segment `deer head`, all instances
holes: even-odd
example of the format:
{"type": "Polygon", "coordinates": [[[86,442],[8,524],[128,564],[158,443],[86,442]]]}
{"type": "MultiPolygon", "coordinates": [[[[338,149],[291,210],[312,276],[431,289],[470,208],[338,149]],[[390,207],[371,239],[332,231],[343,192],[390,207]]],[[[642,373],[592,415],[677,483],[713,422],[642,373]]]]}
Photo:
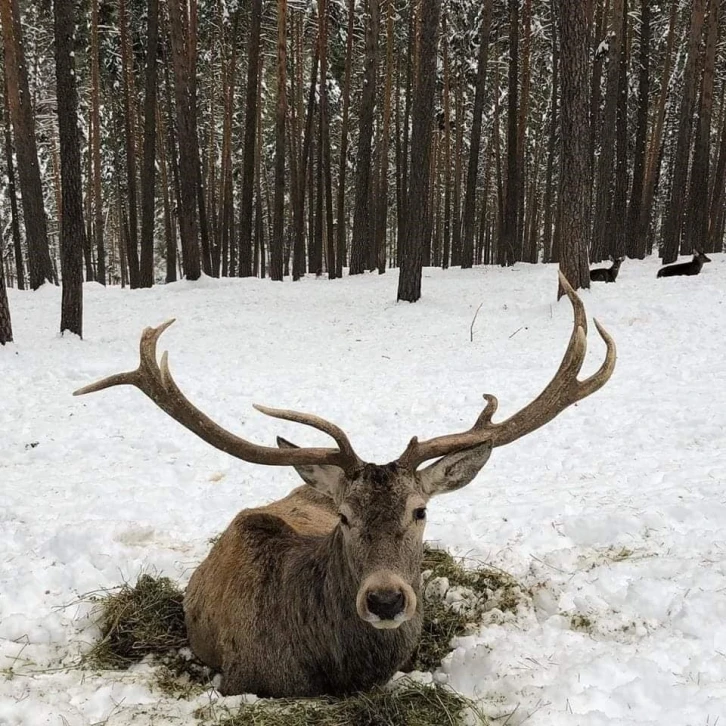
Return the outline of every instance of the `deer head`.
{"type": "Polygon", "coordinates": [[[574,308],[574,325],[567,350],[554,378],[537,398],[514,415],[496,424],[492,420],[498,405],[496,397],[486,394],[484,408],[470,429],[421,441],[414,436],[398,459],[385,465],[367,464],[358,457],[345,433],[338,426],[315,415],[254,405],[257,410],[269,416],[306,425],[326,433],[336,442],[336,448],[300,448],[280,438],[277,448],[258,445],[225,430],[190,402],[178,387],[170,371],[166,351],[157,363],[156,347],[159,338],[173,321],[143,331],[140,343],[140,365],[133,371],[116,374],[74,392],[76,396],[119,385],[134,385],[175,420],[213,446],[249,463],[294,467],[305,483],[333,502],[340,521],[334,532],[355,582],[358,617],[379,629],[395,629],[416,615],[418,585],[427,504],[432,497],[457,490],[469,484],[488,460],[493,448],[506,445],[545,425],[568,407],[599,390],[609,379],[616,363],[615,343],[598,322],[594,323],[608,350],[599,371],[582,381],[577,379],[586,354],[587,323],[583,304],[561,273],[560,282],[574,308]]]}

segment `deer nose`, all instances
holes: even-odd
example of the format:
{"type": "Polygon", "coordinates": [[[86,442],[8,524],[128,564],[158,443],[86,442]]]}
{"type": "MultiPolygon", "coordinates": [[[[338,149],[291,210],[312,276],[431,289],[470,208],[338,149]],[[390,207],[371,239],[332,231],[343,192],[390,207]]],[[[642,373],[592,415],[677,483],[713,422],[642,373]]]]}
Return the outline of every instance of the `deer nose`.
{"type": "Polygon", "coordinates": [[[405,604],[404,594],[399,590],[375,590],[369,592],[366,597],[366,603],[369,611],[383,620],[393,620],[395,616],[399,614],[404,610],[405,604]]]}

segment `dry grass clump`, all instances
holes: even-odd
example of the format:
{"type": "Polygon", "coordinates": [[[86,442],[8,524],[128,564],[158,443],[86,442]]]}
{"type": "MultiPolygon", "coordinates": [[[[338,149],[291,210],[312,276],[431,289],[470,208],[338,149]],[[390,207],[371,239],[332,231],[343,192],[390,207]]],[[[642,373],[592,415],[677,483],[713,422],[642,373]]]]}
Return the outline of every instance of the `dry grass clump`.
{"type": "Polygon", "coordinates": [[[87,662],[95,667],[109,669],[124,669],[150,655],[165,656],[188,646],[183,607],[183,592],[167,577],[156,578],[148,574],[142,574],[133,587],[127,583],[101,597],[94,597],[93,601],[97,604],[98,621],[103,637],[92,649],[87,657],[87,662]]]}
{"type": "Polygon", "coordinates": [[[484,613],[495,608],[505,612],[515,612],[524,595],[522,589],[512,577],[503,571],[481,566],[473,569],[465,568],[463,560],[457,560],[445,551],[425,545],[422,569],[424,576],[424,619],[420,643],[406,670],[434,671],[452,649],[451,639],[469,634],[481,623],[484,613]],[[462,588],[466,596],[464,600],[449,602],[446,595],[454,588],[462,588]]]}
{"type": "Polygon", "coordinates": [[[468,723],[486,724],[485,720],[472,701],[443,686],[437,685],[426,685],[406,679],[387,689],[379,688],[367,692],[338,699],[330,698],[286,699],[270,701],[262,700],[250,705],[243,705],[237,712],[218,721],[219,726],[462,726],[468,723]]]}

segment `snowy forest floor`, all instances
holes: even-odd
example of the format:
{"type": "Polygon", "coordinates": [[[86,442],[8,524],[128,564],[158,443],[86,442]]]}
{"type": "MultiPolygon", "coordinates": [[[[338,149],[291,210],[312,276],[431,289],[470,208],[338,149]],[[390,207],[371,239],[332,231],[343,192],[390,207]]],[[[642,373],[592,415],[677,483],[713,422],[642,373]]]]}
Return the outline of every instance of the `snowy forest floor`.
{"type": "MultiPolygon", "coordinates": [[[[518,265],[510,269],[424,270],[423,299],[415,305],[395,304],[396,274],[278,284],[259,280],[203,280],[132,292],[85,285],[85,341],[57,335],[61,292],[49,286],[33,294],[9,290],[16,342],[0,351],[0,725],[194,724],[194,710],[218,697],[211,692],[187,701],[168,698],[154,688],[147,664],[122,673],[82,671],[73,666],[99,634],[80,596],[152,572],[184,582],[237,511],[281,497],[298,483],[294,471],[269,469],[233,460],[183,430],[133,388],[119,388],[78,400],[70,392],[109,373],[136,367],[140,330],[175,316],[178,320],[159,342],[183,391],[221,424],[257,442],[272,444],[277,433],[303,444],[330,443],[316,432],[262,416],[250,408],[253,402],[314,412],[344,427],[362,458],[382,463],[399,456],[412,434],[423,438],[469,428],[482,408],[482,392],[500,397],[499,421],[532,400],[555,373],[571,332],[572,310],[566,299],[555,303],[556,267],[518,265]]],[[[506,570],[534,593],[530,604],[461,641],[442,669],[450,686],[478,700],[496,724],[535,726],[713,725],[726,714],[726,255],[715,255],[699,277],[656,280],[657,259],[625,263],[616,284],[597,284],[583,296],[590,321],[596,315],[618,343],[618,366],[606,387],[525,439],[497,451],[474,484],[430,503],[427,541],[506,570]]],[[[598,367],[605,349],[591,325],[585,374],[598,367]]]]}

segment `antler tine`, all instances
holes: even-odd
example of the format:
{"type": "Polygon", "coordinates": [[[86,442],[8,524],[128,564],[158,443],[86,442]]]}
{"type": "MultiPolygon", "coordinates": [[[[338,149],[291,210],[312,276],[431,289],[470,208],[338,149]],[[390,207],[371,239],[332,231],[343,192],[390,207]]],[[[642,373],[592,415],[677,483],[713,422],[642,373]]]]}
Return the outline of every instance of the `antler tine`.
{"type": "Polygon", "coordinates": [[[344,431],[339,427],[331,422],[316,415],[284,409],[277,409],[253,403],[253,407],[258,411],[268,416],[301,424],[314,428],[328,435],[335,440],[341,453],[359,461],[360,461],[344,431]]]}
{"type": "Polygon", "coordinates": [[[75,391],[73,395],[83,395],[119,385],[132,385],[140,390],[173,419],[211,445],[237,458],[251,463],[280,466],[313,465],[335,465],[349,472],[361,463],[341,429],[316,417],[308,417],[308,421],[315,420],[315,426],[334,437],[342,448],[307,448],[283,449],[258,445],[241,438],[224,429],[189,401],[175,382],[169,368],[168,352],[163,353],[160,364],[157,363],[156,348],[160,336],[175,320],[171,320],[155,328],[147,328],[143,331],[140,342],[140,364],[135,370],[113,375],[75,391]],[[321,422],[326,427],[316,426],[321,422]]]}
{"type": "Polygon", "coordinates": [[[495,447],[510,443],[546,424],[569,406],[599,390],[610,379],[616,363],[616,347],[612,338],[596,319],[594,323],[606,346],[606,357],[597,372],[583,381],[579,381],[577,377],[582,367],[587,349],[587,326],[584,304],[560,271],[560,284],[573,306],[574,318],[572,334],[559,368],[551,381],[537,398],[514,415],[500,423],[494,424],[491,420],[497,409],[497,399],[489,394],[485,395],[486,406],[471,429],[461,433],[443,436],[422,442],[412,439],[398,462],[414,469],[425,461],[489,441],[495,447]]]}

